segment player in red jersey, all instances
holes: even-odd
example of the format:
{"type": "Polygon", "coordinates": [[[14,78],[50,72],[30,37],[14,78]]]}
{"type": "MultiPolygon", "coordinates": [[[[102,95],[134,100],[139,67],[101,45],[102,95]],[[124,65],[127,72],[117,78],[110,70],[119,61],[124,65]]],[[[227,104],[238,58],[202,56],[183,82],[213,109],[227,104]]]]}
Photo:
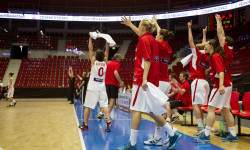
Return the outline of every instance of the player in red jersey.
{"type": "MultiPolygon", "coordinates": [[[[231,69],[231,65],[233,62],[233,51],[229,48],[228,43],[231,47],[233,44],[233,39],[225,36],[224,31],[223,29],[220,15],[216,14],[215,19],[216,17],[217,25],[217,34],[219,41],[221,47],[224,47],[224,51],[227,59],[225,63],[225,80],[227,80],[231,84],[229,87],[230,90],[228,92],[229,98],[228,96],[227,103],[226,103],[221,111],[221,115],[224,122],[227,122],[225,123],[224,123],[226,127],[228,126],[229,135],[228,133],[226,137],[227,138],[221,139],[226,142],[231,141],[238,141],[237,138],[236,132],[234,124],[234,118],[231,112],[230,111],[230,104],[232,89],[232,84],[231,69]]],[[[226,130],[227,132],[227,129],[226,130]]]]}
{"type": "MultiPolygon", "coordinates": [[[[154,115],[152,108],[147,101],[151,101],[144,93],[148,87],[147,81],[158,87],[159,83],[159,49],[158,44],[152,35],[155,25],[152,21],[147,19],[143,19],[140,23],[138,28],[132,24],[130,16],[128,20],[125,16],[122,19],[122,23],[131,28],[139,37],[139,41],[136,48],[135,57],[135,67],[132,96],[131,104],[130,108],[132,115],[131,131],[130,140],[125,144],[121,147],[117,148],[117,150],[133,149],[137,149],[136,143],[137,139],[137,136],[141,121],[141,113],[144,112],[150,116],[159,124],[166,130],[170,137],[170,144],[168,148],[173,148],[182,135],[177,132],[175,132],[169,124],[165,120],[162,116],[158,116],[154,115]]],[[[163,110],[165,108],[162,106],[163,110]]]]}
{"type": "MultiPolygon", "coordinates": [[[[207,103],[208,96],[210,89],[208,82],[205,80],[206,76],[205,72],[207,67],[208,57],[206,53],[203,53],[195,46],[192,33],[192,21],[191,21],[187,23],[188,27],[188,38],[192,53],[192,57],[190,63],[190,76],[189,80],[192,81],[191,86],[192,104],[196,115],[196,119],[198,124],[198,130],[193,134],[195,135],[199,134],[199,132],[203,130],[204,126],[203,111],[201,110],[201,106],[208,104],[207,103]]],[[[206,43],[206,29],[207,28],[203,29],[203,39],[202,43],[206,43]]],[[[201,48],[204,49],[204,46],[201,48]]]]}
{"type": "MultiPolygon", "coordinates": [[[[208,142],[210,142],[210,133],[215,121],[215,109],[218,108],[223,110],[221,111],[225,111],[229,110],[230,106],[230,101],[227,99],[230,99],[230,94],[228,91],[232,90],[230,88],[231,85],[229,81],[224,78],[224,73],[225,67],[226,57],[225,53],[223,49],[216,40],[213,39],[209,41],[208,42],[205,47],[208,53],[210,53],[209,59],[210,75],[211,80],[213,88],[210,95],[208,106],[208,112],[206,126],[205,131],[200,135],[195,138],[199,141],[208,142]]],[[[236,136],[237,137],[233,137],[231,141],[238,141],[238,137],[236,136]]]]}
{"type": "Polygon", "coordinates": [[[162,92],[167,95],[169,92],[171,88],[171,86],[169,82],[168,65],[169,60],[171,55],[172,55],[172,49],[170,45],[168,44],[168,40],[173,39],[174,37],[174,33],[171,31],[166,30],[168,29],[161,29],[157,22],[157,20],[156,16],[153,16],[153,19],[152,19],[156,24],[157,33],[156,40],[158,42],[159,48],[159,54],[160,60],[159,58],[160,66],[160,74],[159,83],[159,87],[162,92]]]}

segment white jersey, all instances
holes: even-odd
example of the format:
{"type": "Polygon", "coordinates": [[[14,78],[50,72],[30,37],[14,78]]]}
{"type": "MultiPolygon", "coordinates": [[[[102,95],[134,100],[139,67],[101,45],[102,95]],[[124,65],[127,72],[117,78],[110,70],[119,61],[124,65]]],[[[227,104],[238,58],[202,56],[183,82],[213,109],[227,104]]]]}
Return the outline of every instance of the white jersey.
{"type": "Polygon", "coordinates": [[[10,78],[8,84],[9,89],[10,88],[14,88],[14,82],[13,78],[10,78]],[[12,79],[11,87],[10,85],[10,79],[12,79]]]}
{"type": "Polygon", "coordinates": [[[95,65],[91,67],[91,73],[88,85],[87,90],[96,91],[106,91],[105,82],[105,78],[107,66],[105,61],[99,62],[100,61],[95,61],[94,64],[95,65]]]}

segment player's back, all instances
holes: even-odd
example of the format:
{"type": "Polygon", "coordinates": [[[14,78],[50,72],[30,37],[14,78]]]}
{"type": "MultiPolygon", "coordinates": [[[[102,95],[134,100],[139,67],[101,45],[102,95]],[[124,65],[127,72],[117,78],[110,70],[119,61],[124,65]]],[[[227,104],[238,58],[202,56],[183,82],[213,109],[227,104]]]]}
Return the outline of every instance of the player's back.
{"type": "Polygon", "coordinates": [[[106,71],[107,67],[105,61],[99,62],[101,61],[95,61],[93,66],[91,68],[91,73],[88,85],[88,90],[97,91],[103,91],[107,90],[105,88],[105,79],[106,71]]]}

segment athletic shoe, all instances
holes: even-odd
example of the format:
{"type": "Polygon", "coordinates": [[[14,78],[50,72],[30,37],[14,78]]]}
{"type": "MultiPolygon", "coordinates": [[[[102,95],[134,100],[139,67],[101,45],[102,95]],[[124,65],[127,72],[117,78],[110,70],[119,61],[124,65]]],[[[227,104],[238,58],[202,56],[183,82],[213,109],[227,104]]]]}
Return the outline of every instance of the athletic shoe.
{"type": "Polygon", "coordinates": [[[202,134],[196,137],[196,140],[199,142],[210,142],[210,135],[208,136],[205,135],[205,132],[202,133],[202,134]]]}
{"type": "Polygon", "coordinates": [[[224,138],[220,139],[224,142],[238,142],[238,136],[236,136],[238,135],[234,136],[230,133],[225,137],[227,138],[224,138]]]}
{"type": "Polygon", "coordinates": [[[121,147],[115,149],[118,150],[137,150],[137,145],[136,144],[133,146],[132,146],[130,141],[129,141],[121,147]]]}
{"type": "Polygon", "coordinates": [[[88,126],[86,126],[84,122],[82,123],[84,124],[80,125],[79,126],[80,129],[88,131],[88,126]]]}
{"type": "Polygon", "coordinates": [[[6,107],[14,107],[14,105],[9,105],[6,107]]]}
{"type": "Polygon", "coordinates": [[[179,134],[181,133],[175,132],[174,136],[170,137],[172,136],[169,136],[169,146],[166,148],[170,149],[174,149],[173,148],[181,137],[183,135],[179,134]]]}
{"type": "Polygon", "coordinates": [[[172,118],[170,122],[170,123],[174,123],[175,121],[179,120],[179,116],[176,116],[172,118]]]}
{"type": "Polygon", "coordinates": [[[204,127],[198,127],[197,131],[195,131],[193,135],[195,136],[199,136],[203,131],[204,133],[203,129],[204,131],[204,127]]]}
{"type": "Polygon", "coordinates": [[[16,100],[14,103],[14,106],[16,106],[17,102],[16,100]]]}
{"type": "Polygon", "coordinates": [[[111,122],[107,122],[106,125],[107,123],[106,127],[105,132],[110,132],[111,130],[112,129],[108,128],[112,126],[111,122]]]}
{"type": "Polygon", "coordinates": [[[144,141],[144,144],[147,145],[152,145],[161,146],[162,144],[161,138],[158,140],[157,140],[153,137],[147,141],[144,141]]]}

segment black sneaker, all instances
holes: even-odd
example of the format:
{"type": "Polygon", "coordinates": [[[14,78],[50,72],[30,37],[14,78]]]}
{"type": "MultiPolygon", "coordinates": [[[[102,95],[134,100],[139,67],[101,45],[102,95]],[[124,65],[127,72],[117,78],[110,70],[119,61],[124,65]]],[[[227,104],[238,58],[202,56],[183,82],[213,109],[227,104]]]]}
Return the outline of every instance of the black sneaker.
{"type": "Polygon", "coordinates": [[[105,132],[110,132],[111,131],[110,127],[112,126],[111,122],[107,122],[106,125],[107,123],[106,127],[105,132]]]}
{"type": "Polygon", "coordinates": [[[16,106],[17,102],[16,100],[14,103],[14,106],[16,106]]]}
{"type": "Polygon", "coordinates": [[[84,122],[82,123],[84,124],[80,125],[79,126],[80,129],[88,131],[88,126],[86,126],[84,122]]]}
{"type": "Polygon", "coordinates": [[[172,118],[170,122],[170,123],[174,123],[175,121],[179,120],[179,116],[176,116],[172,118]]]}

